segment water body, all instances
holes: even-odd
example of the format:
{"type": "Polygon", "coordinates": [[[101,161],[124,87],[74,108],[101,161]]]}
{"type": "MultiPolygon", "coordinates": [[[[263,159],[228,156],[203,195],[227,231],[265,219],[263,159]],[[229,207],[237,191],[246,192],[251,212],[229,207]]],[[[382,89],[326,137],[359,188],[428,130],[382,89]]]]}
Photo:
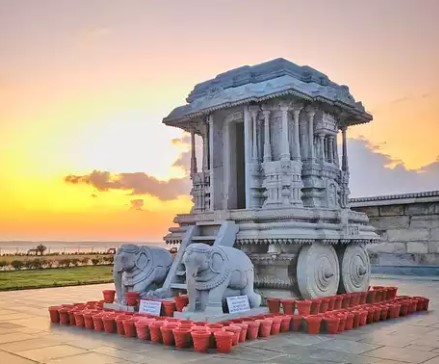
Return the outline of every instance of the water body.
{"type": "MultiPolygon", "coordinates": [[[[47,247],[46,253],[64,253],[87,252],[104,252],[111,248],[117,248],[121,245],[128,242],[82,241],[78,242],[52,241],[48,242],[42,241],[5,241],[0,243],[0,255],[6,254],[23,253],[27,253],[29,249],[34,249],[37,245],[42,244],[47,247]]],[[[165,247],[165,242],[135,242],[135,244],[150,245],[160,245],[165,247]]]]}

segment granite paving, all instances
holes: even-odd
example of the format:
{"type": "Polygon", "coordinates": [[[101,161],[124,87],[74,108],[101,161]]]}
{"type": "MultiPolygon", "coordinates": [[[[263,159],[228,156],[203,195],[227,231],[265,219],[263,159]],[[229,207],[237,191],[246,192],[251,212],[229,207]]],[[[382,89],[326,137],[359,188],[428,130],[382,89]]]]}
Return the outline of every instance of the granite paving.
{"type": "Polygon", "coordinates": [[[231,354],[220,354],[213,352],[206,354],[199,354],[189,350],[177,350],[173,348],[118,336],[92,332],[71,327],[61,327],[50,323],[47,307],[51,305],[100,299],[102,290],[112,285],[98,285],[4,292],[0,292],[0,363],[15,364],[45,363],[52,364],[125,364],[136,363],[155,364],[174,363],[178,364],[229,363],[239,364],[248,363],[287,364],[292,363],[340,363],[393,364],[412,363],[439,364],[439,281],[404,277],[380,278],[374,278],[373,285],[399,286],[399,294],[428,296],[431,300],[429,312],[418,313],[400,319],[377,323],[336,335],[310,335],[302,333],[287,333],[268,338],[247,342],[233,349],[231,354]]]}

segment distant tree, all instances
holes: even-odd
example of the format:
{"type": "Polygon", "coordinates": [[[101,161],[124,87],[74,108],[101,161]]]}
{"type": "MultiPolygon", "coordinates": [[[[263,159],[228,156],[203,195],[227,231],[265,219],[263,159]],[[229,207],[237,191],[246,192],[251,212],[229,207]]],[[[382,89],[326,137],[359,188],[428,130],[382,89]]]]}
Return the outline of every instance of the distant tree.
{"type": "Polygon", "coordinates": [[[62,259],[58,260],[58,267],[69,267],[71,262],[71,259],[65,258],[67,259],[62,259]]]}
{"type": "Polygon", "coordinates": [[[1,270],[5,267],[9,265],[7,261],[4,260],[0,260],[0,270],[1,270]]]}
{"type": "Polygon", "coordinates": [[[95,265],[95,266],[99,264],[100,262],[100,260],[96,258],[92,258],[94,259],[91,259],[93,265],[95,265]]]}
{"type": "Polygon", "coordinates": [[[21,270],[24,266],[24,265],[23,261],[19,260],[14,260],[11,262],[11,266],[16,270],[21,270]]]}
{"type": "Polygon", "coordinates": [[[86,257],[87,258],[82,258],[81,261],[81,265],[88,265],[90,260],[90,259],[86,257]]]}
{"type": "Polygon", "coordinates": [[[50,259],[46,261],[46,264],[48,268],[52,268],[55,262],[55,260],[50,259]]]}
{"type": "Polygon", "coordinates": [[[71,258],[71,264],[76,267],[79,265],[80,261],[81,260],[77,258],[73,258],[72,260],[71,258]]]}
{"type": "Polygon", "coordinates": [[[44,253],[47,249],[46,245],[40,244],[35,248],[37,254],[44,255],[44,253]]]}
{"type": "Polygon", "coordinates": [[[46,259],[39,259],[40,265],[41,266],[37,269],[45,268],[44,267],[48,266],[48,260],[46,259]]]}

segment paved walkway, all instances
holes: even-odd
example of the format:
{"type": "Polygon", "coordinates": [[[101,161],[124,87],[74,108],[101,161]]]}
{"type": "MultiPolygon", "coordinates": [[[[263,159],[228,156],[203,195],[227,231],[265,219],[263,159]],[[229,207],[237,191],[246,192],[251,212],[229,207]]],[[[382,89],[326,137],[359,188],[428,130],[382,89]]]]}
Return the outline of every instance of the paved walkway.
{"type": "Polygon", "coordinates": [[[431,298],[429,313],[417,313],[405,318],[373,324],[337,335],[320,335],[314,336],[301,333],[292,333],[284,334],[264,340],[255,340],[239,346],[229,355],[199,354],[192,351],[178,351],[162,345],[156,345],[116,336],[84,331],[73,327],[50,326],[47,306],[72,302],[81,302],[100,298],[102,289],[111,285],[103,285],[6,292],[0,293],[0,364],[63,363],[67,364],[136,363],[156,364],[187,363],[199,364],[208,363],[293,363],[375,363],[388,364],[411,363],[439,364],[439,281],[375,279],[373,284],[398,286],[401,294],[416,295],[424,295],[431,298]]]}

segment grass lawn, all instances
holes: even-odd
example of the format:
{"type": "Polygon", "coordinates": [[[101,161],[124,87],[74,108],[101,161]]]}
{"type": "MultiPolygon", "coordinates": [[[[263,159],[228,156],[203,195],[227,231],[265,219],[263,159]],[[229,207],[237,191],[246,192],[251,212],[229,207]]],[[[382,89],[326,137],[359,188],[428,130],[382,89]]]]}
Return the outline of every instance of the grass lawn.
{"type": "Polygon", "coordinates": [[[18,255],[4,256],[0,256],[0,261],[4,261],[8,263],[12,262],[14,260],[18,260],[23,261],[32,260],[36,259],[51,260],[55,261],[63,259],[85,259],[83,258],[95,259],[93,258],[99,259],[105,257],[109,257],[114,255],[106,254],[80,254],[82,255],[74,254],[66,254],[62,255],[58,254],[56,255],[46,255],[40,256],[32,255],[26,256],[28,255],[18,255]]]}
{"type": "Polygon", "coordinates": [[[81,267],[64,268],[48,269],[44,269],[20,271],[6,271],[0,272],[0,291],[19,289],[25,289],[49,287],[73,285],[97,283],[106,283],[112,281],[112,266],[85,266],[81,267]]]}

